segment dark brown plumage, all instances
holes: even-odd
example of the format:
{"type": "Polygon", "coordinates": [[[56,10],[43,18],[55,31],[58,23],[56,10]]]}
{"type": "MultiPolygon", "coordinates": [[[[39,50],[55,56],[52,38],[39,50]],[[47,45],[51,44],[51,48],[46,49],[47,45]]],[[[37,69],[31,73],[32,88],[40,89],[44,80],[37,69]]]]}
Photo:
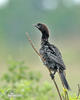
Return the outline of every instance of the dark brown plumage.
{"type": "Polygon", "coordinates": [[[42,34],[41,41],[41,47],[39,51],[43,58],[44,59],[46,60],[42,62],[44,63],[44,65],[48,67],[53,73],[51,76],[53,79],[55,74],[57,71],[58,71],[60,75],[61,80],[64,86],[69,90],[70,90],[70,88],[64,74],[64,72],[65,68],[66,70],[65,65],[62,58],[61,54],[58,48],[55,46],[49,43],[48,39],[49,37],[49,32],[47,26],[43,24],[39,23],[34,26],[40,30],[42,34]]]}
{"type": "Polygon", "coordinates": [[[48,39],[49,37],[49,31],[47,27],[46,26],[46,25],[38,23],[38,24],[34,26],[39,29],[41,31],[42,35],[42,39],[48,39]]]}

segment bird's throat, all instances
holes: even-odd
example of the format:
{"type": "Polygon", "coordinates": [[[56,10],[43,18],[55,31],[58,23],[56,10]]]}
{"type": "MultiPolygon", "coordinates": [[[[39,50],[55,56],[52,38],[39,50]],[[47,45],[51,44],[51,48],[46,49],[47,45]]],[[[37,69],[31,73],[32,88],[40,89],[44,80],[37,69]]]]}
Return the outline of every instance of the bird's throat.
{"type": "Polygon", "coordinates": [[[45,31],[43,31],[42,34],[42,39],[44,40],[48,40],[49,36],[49,33],[45,31]]]}

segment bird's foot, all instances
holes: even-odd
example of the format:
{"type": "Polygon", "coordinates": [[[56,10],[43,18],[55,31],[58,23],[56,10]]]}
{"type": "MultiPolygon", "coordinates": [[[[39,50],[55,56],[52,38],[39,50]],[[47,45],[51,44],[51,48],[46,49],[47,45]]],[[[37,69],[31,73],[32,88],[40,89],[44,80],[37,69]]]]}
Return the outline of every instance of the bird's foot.
{"type": "Polygon", "coordinates": [[[50,75],[52,80],[53,78],[54,80],[54,74],[52,73],[50,75]]]}

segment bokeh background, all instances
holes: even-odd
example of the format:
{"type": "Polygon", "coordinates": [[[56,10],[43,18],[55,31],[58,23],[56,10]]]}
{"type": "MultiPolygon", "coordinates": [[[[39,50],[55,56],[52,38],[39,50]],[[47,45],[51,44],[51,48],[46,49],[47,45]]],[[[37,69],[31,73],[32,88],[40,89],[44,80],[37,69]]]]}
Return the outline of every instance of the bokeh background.
{"type": "MultiPolygon", "coordinates": [[[[15,58],[13,59],[23,60],[26,62],[27,66],[29,66],[32,70],[36,70],[40,71],[43,75],[43,77],[41,81],[42,82],[45,80],[49,80],[47,81],[52,82],[50,78],[49,77],[47,69],[45,68],[39,58],[35,53],[31,47],[26,37],[25,32],[28,32],[31,38],[32,39],[37,50],[40,48],[40,43],[41,33],[35,28],[31,25],[39,22],[41,22],[47,24],[50,30],[50,37],[49,41],[57,46],[60,50],[62,52],[63,58],[67,68],[66,75],[72,90],[75,91],[77,91],[77,84],[80,83],[80,0],[0,0],[0,76],[7,70],[6,61],[11,57],[15,58]]],[[[57,80],[61,88],[61,83],[59,79],[58,75],[56,75],[57,80]]],[[[55,89],[54,84],[53,86],[53,92],[55,89]]]]}

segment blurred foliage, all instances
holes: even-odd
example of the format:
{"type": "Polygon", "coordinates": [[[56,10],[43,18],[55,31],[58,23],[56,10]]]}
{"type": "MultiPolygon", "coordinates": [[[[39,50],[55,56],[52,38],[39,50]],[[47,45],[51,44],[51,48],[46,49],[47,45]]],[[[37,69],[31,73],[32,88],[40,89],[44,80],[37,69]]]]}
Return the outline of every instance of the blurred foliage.
{"type": "MultiPolygon", "coordinates": [[[[3,85],[2,86],[1,88],[0,86],[0,99],[3,100],[9,100],[10,97],[10,100],[27,100],[25,99],[30,100],[53,100],[53,97],[55,100],[55,95],[52,90],[53,86],[49,83],[47,82],[43,82],[42,84],[40,83],[41,75],[39,72],[30,71],[29,69],[30,68],[26,66],[23,61],[10,60],[8,63],[8,72],[4,73],[1,79],[0,78],[0,83],[1,81],[3,85]]],[[[69,95],[69,100],[74,100],[79,100],[80,98],[78,99],[76,98],[78,97],[74,96],[69,95]]],[[[62,96],[64,97],[63,100],[68,100],[66,97],[66,93],[67,93],[65,89],[64,88],[62,96]]]]}
{"type": "MultiPolygon", "coordinates": [[[[62,96],[63,100],[80,100],[80,96],[78,94],[78,96],[75,94],[71,95],[70,93],[69,95],[67,89],[63,88],[62,96]]],[[[80,91],[77,92],[80,94],[80,91]]]]}
{"type": "Polygon", "coordinates": [[[8,62],[8,72],[3,75],[2,80],[6,80],[7,83],[15,83],[13,82],[20,81],[22,79],[26,80],[26,79],[39,81],[41,76],[42,75],[38,72],[34,72],[34,74],[32,71],[28,71],[28,67],[26,65],[25,66],[23,61],[21,62],[16,61],[12,60],[8,62]],[[26,71],[27,71],[27,72],[26,73],[26,71]]]}
{"type": "Polygon", "coordinates": [[[52,89],[52,85],[47,82],[45,82],[42,84],[40,84],[40,82],[41,74],[38,72],[34,72],[29,70],[29,67],[25,66],[23,60],[22,62],[13,60],[12,60],[8,62],[8,72],[3,75],[1,79],[1,82],[4,83],[0,89],[0,96],[1,100],[9,100],[10,97],[10,100],[14,100],[15,97],[15,100],[27,100],[25,99],[30,100],[50,100],[48,99],[52,100],[53,97],[54,99],[54,95],[52,89]]]}

